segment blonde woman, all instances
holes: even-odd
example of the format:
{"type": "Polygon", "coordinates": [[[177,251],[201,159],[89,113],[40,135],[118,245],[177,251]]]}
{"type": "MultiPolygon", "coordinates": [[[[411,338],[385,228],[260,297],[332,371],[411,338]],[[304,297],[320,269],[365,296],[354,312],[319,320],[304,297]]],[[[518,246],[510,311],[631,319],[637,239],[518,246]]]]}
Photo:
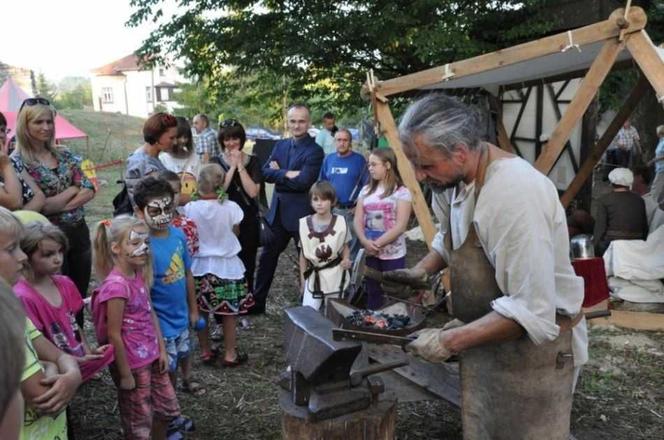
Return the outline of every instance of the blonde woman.
{"type": "MultiPolygon", "coordinates": [[[[73,280],[82,295],[86,296],[91,270],[91,249],[90,234],[84,218],[84,205],[94,198],[95,190],[91,181],[86,177],[81,168],[81,158],[64,148],[55,146],[55,110],[45,98],[27,98],[22,104],[17,119],[16,135],[17,143],[16,151],[12,155],[19,165],[25,168],[45,197],[42,212],[53,223],[61,228],[67,237],[70,247],[66,254],[62,272],[73,280]]],[[[77,320],[82,326],[82,315],[78,315],[77,320]]]]}
{"type": "Polygon", "coordinates": [[[43,206],[45,197],[32,178],[17,160],[8,156],[5,148],[7,131],[7,121],[4,115],[0,112],[0,205],[10,210],[26,209],[40,212],[43,206]]]}

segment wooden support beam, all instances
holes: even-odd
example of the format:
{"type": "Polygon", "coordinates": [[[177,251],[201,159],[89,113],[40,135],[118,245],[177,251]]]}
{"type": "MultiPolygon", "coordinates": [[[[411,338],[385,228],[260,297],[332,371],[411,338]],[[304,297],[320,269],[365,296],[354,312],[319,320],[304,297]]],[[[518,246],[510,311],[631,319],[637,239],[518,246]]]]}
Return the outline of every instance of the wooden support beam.
{"type": "Polygon", "coordinates": [[[630,35],[626,42],[627,48],[652,86],[656,93],[658,101],[664,103],[664,62],[658,53],[656,48],[645,31],[641,31],[630,35]]]}
{"type": "Polygon", "coordinates": [[[558,159],[574,127],[581,119],[605,78],[610,71],[618,55],[623,48],[623,44],[615,38],[606,42],[592,64],[587,74],[577,90],[575,95],[550,137],[542,152],[536,160],[535,167],[544,174],[548,175],[558,159]]]}
{"type": "Polygon", "coordinates": [[[632,113],[649,86],[647,78],[642,74],[637,83],[624,103],[592,150],[565,192],[561,198],[561,202],[564,207],[568,206],[582,187],[584,183],[592,174],[594,168],[601,159],[604,152],[613,140],[625,121],[632,113]]]}
{"type": "Polygon", "coordinates": [[[496,123],[497,137],[498,143],[500,148],[506,151],[511,153],[516,154],[514,147],[511,142],[508,134],[505,127],[501,116],[498,116],[496,123]]]}
{"type": "MultiPolygon", "coordinates": [[[[505,102],[498,97],[502,95],[499,91],[498,96],[488,95],[489,105],[491,112],[495,113],[496,127],[496,140],[499,147],[508,152],[515,154],[515,149],[511,142],[508,134],[503,122],[503,117],[502,104],[505,102]]],[[[521,100],[516,102],[521,103],[521,100]]]]}
{"type": "Polygon", "coordinates": [[[396,124],[393,117],[388,104],[378,99],[374,98],[373,103],[375,115],[380,127],[381,132],[387,139],[397,158],[397,166],[402,179],[404,183],[410,191],[413,197],[413,209],[423,233],[426,244],[430,249],[436,230],[430,214],[429,208],[427,204],[415,175],[413,167],[403,151],[396,124]]]}
{"type": "MultiPolygon", "coordinates": [[[[559,34],[471,58],[448,64],[448,72],[454,72],[453,80],[459,78],[526,61],[535,58],[558,53],[570,43],[567,31],[559,34]]],[[[392,95],[415,89],[422,88],[442,82],[446,71],[445,66],[440,66],[411,74],[376,83],[377,91],[386,97],[392,95]]],[[[616,21],[623,20],[624,9],[617,9],[607,20],[587,26],[573,30],[574,43],[581,46],[617,37],[622,32],[616,21]]],[[[632,7],[629,11],[628,26],[624,31],[626,36],[645,28],[647,20],[645,12],[640,7],[632,7]]]]}

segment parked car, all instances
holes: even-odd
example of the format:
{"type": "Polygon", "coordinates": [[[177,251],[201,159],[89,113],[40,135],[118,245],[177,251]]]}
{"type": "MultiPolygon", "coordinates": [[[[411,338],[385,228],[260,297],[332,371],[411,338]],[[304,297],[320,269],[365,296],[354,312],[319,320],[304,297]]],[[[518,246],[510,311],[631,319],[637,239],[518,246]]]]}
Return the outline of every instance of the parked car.
{"type": "Polygon", "coordinates": [[[247,139],[251,140],[262,139],[268,139],[277,140],[283,138],[280,134],[264,128],[260,127],[249,127],[245,130],[247,139]]]}

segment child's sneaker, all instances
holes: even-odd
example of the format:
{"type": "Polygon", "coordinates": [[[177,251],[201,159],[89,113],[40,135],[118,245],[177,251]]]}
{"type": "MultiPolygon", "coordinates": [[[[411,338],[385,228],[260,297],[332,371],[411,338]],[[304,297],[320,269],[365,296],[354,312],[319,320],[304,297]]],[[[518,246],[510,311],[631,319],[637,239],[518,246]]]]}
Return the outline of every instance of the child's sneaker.
{"type": "Polygon", "coordinates": [[[186,417],[182,416],[178,416],[170,421],[167,432],[168,433],[168,437],[170,440],[170,435],[177,432],[183,432],[187,433],[194,432],[195,428],[194,424],[192,420],[186,417]]]}

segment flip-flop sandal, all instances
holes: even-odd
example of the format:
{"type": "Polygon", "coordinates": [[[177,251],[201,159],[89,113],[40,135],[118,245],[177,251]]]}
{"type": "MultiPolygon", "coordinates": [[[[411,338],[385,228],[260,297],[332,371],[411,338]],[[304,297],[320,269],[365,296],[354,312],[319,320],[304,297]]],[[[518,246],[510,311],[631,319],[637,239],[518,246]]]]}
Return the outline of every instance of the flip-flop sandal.
{"type": "Polygon", "coordinates": [[[192,419],[183,416],[179,416],[171,420],[168,427],[168,431],[169,435],[168,439],[170,440],[170,434],[177,432],[182,432],[189,433],[195,431],[195,427],[192,419]]]}
{"type": "Polygon", "coordinates": [[[197,381],[192,379],[187,381],[183,381],[182,387],[183,391],[197,397],[203,396],[207,392],[206,388],[197,381]]]}
{"type": "Polygon", "coordinates": [[[218,354],[214,350],[206,352],[201,352],[200,357],[200,359],[203,364],[210,365],[214,364],[214,362],[218,354]]]}
{"type": "Polygon", "coordinates": [[[220,362],[223,367],[232,368],[237,367],[247,362],[248,360],[248,354],[244,353],[238,351],[234,360],[230,361],[227,360],[222,358],[221,362],[220,362]]]}

